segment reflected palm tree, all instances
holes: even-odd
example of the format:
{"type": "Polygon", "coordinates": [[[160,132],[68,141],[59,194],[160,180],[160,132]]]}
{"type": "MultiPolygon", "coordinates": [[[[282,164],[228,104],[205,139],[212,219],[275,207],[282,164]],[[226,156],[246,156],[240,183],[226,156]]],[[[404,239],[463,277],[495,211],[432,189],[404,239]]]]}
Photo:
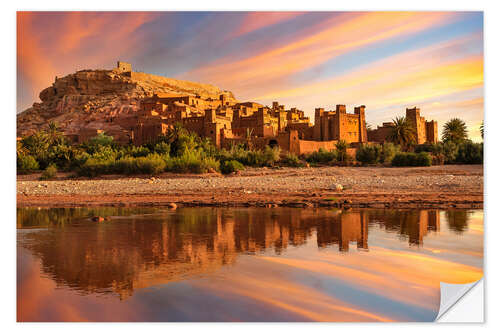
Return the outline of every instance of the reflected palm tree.
{"type": "Polygon", "coordinates": [[[460,234],[467,230],[468,228],[469,216],[469,212],[465,210],[450,210],[445,212],[448,223],[449,229],[455,231],[455,232],[460,234]]]}

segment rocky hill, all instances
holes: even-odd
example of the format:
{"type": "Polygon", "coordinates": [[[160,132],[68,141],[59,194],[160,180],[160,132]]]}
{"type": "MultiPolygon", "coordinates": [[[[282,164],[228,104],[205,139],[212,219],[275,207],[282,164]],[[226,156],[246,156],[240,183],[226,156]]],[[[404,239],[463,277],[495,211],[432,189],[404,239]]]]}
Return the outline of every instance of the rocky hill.
{"type": "Polygon", "coordinates": [[[66,134],[75,134],[83,127],[98,128],[106,130],[110,127],[117,126],[104,121],[108,117],[129,116],[140,109],[140,99],[151,96],[155,93],[168,93],[190,95],[198,95],[202,97],[218,99],[221,94],[225,94],[228,100],[236,100],[231,92],[222,90],[210,84],[204,84],[168,78],[150,74],[135,72],[124,73],[117,69],[111,70],[82,70],[61,78],[56,78],[54,83],[49,87],[41,91],[39,95],[41,103],[35,103],[31,107],[17,115],[17,136],[24,136],[47,127],[50,122],[56,122],[66,134]]]}

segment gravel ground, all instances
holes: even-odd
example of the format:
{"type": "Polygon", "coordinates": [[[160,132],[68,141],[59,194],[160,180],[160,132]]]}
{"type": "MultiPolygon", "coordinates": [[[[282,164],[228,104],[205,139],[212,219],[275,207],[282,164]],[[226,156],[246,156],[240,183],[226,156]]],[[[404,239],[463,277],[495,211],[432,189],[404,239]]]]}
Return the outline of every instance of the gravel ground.
{"type": "Polygon", "coordinates": [[[36,175],[18,176],[17,193],[23,195],[82,195],[149,194],[179,194],[195,192],[221,192],[266,193],[308,192],[334,190],[339,183],[347,192],[389,192],[393,191],[404,192],[454,192],[458,193],[483,192],[483,170],[481,165],[448,165],[423,168],[342,167],[262,169],[248,169],[237,175],[224,176],[217,174],[193,175],[180,175],[164,174],[154,177],[136,178],[125,178],[117,176],[95,179],[62,179],[46,181],[36,180],[36,175]]]}

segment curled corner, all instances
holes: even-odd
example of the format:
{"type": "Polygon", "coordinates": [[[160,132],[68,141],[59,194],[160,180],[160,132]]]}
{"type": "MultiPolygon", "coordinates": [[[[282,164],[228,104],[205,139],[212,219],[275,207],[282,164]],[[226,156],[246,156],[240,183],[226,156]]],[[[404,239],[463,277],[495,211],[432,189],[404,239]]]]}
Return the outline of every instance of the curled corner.
{"type": "MultiPolygon", "coordinates": [[[[477,285],[481,282],[481,288],[483,285],[483,279],[470,283],[464,284],[452,284],[440,282],[440,305],[439,312],[435,320],[436,321],[445,321],[440,319],[456,305],[461,301],[461,299],[466,295],[477,285]]],[[[481,310],[482,313],[482,307],[481,310]]]]}

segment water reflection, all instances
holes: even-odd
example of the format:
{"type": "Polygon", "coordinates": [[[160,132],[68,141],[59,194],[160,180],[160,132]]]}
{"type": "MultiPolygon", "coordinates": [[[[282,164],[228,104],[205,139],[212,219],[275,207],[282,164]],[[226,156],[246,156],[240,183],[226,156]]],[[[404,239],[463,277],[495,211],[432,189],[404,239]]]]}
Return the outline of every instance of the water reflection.
{"type": "MultiPolygon", "coordinates": [[[[307,260],[317,259],[317,255],[310,252],[312,244],[318,249],[336,250],[348,256],[352,253],[370,251],[379,247],[378,240],[369,243],[369,232],[378,238],[384,234],[409,248],[425,248],[424,241],[429,235],[440,233],[440,218],[446,219],[448,228],[458,234],[467,230],[470,213],[463,211],[440,212],[435,210],[374,210],[346,211],[319,209],[241,209],[189,208],[172,211],[152,209],[103,208],[93,209],[24,209],[17,210],[18,246],[39,260],[43,276],[47,276],[60,287],[70,288],[82,295],[103,294],[118,295],[120,300],[126,300],[138,290],[143,288],[208,276],[224,267],[231,267],[237,264],[241,256],[267,253],[267,262],[279,262],[303,268],[309,264],[297,256],[293,262],[288,260],[287,251],[293,248],[308,250],[307,260]],[[99,223],[93,222],[88,218],[95,215],[111,216],[110,221],[99,223]]],[[[381,255],[388,256],[383,252],[376,250],[381,255]]],[[[383,244],[392,244],[385,240],[383,244]]],[[[239,281],[244,281],[245,274],[239,281]]]]}
{"type": "Polygon", "coordinates": [[[440,216],[438,210],[421,210],[399,211],[375,211],[370,213],[370,221],[379,225],[388,230],[398,232],[403,238],[407,238],[410,244],[415,245],[423,245],[423,241],[428,232],[439,231],[440,229],[440,216]]]}

